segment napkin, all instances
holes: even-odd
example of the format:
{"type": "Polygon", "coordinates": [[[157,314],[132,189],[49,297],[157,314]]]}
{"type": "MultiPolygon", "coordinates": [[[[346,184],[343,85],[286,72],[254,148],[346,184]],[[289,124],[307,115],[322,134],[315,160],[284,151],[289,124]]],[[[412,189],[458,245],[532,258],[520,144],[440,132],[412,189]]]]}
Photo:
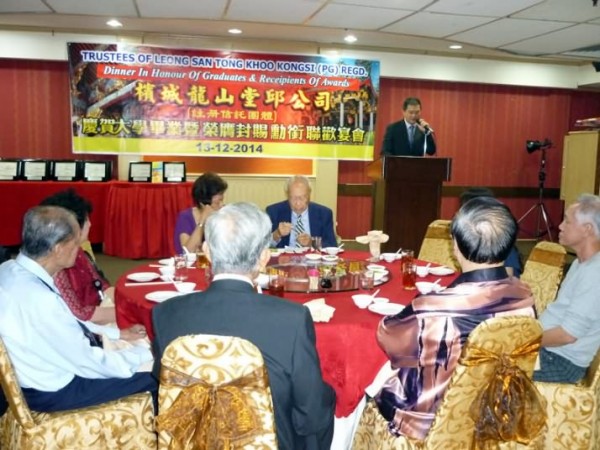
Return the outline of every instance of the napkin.
{"type": "Polygon", "coordinates": [[[386,243],[389,239],[389,235],[383,233],[383,231],[377,230],[368,231],[367,235],[359,236],[354,239],[361,244],[378,243],[386,243]]]}
{"type": "Polygon", "coordinates": [[[308,308],[310,312],[314,322],[329,322],[335,312],[335,308],[331,306],[326,304],[324,298],[319,298],[303,303],[308,308]]]}

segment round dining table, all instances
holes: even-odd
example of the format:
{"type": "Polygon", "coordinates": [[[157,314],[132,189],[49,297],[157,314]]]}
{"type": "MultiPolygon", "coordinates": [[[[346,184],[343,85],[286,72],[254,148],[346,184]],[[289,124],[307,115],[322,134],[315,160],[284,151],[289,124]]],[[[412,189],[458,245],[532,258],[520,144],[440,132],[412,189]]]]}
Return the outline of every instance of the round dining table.
{"type": "MultiPolygon", "coordinates": [[[[348,416],[356,407],[364,395],[364,390],[372,381],[387,359],[376,340],[377,327],[383,316],[368,309],[359,309],[352,300],[352,294],[364,293],[355,289],[336,292],[284,292],[285,300],[301,304],[317,298],[324,298],[326,303],[336,309],[329,322],[315,322],[316,344],[324,380],[334,388],[337,396],[335,414],[337,418],[348,416]]],[[[176,290],[172,283],[160,282],[143,283],[128,280],[127,275],[136,272],[159,272],[158,263],[139,266],[121,276],[115,287],[115,298],[117,321],[119,328],[126,328],[136,324],[143,324],[147,331],[149,338],[153,339],[152,318],[152,309],[157,303],[146,299],[146,295],[154,291],[176,290]]],[[[378,263],[389,270],[388,280],[374,289],[381,289],[377,296],[386,298],[392,303],[407,305],[419,293],[415,290],[403,290],[400,270],[401,262],[397,260],[391,263],[382,261],[378,263]]],[[[206,269],[188,268],[188,281],[196,282],[196,290],[204,290],[207,286],[206,269]]],[[[346,251],[338,255],[341,259],[366,261],[369,256],[368,252],[346,251]]],[[[447,286],[454,277],[442,277],[441,286],[447,286]]],[[[439,277],[427,276],[421,281],[434,281],[439,277]]],[[[276,264],[275,257],[270,264],[276,264]]]]}

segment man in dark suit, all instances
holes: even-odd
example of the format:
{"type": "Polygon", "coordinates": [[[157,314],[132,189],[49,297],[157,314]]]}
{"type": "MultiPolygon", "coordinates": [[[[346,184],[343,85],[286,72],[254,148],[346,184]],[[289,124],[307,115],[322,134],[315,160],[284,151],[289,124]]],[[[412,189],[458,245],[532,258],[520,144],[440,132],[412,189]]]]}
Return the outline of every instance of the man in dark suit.
{"type": "Polygon", "coordinates": [[[406,156],[415,156],[434,155],[436,152],[436,144],[433,136],[433,132],[428,123],[421,118],[421,103],[418,98],[410,97],[403,102],[403,111],[404,119],[388,126],[385,132],[381,154],[383,155],[406,156]]]}
{"type": "Polygon", "coordinates": [[[267,215],[254,205],[246,203],[233,203],[210,215],[206,222],[203,249],[211,263],[214,279],[206,291],[175,298],[157,306],[153,310],[155,362],[154,374],[159,375],[161,357],[168,344],[179,336],[194,334],[211,334],[240,337],[250,341],[260,349],[267,367],[274,406],[276,429],[279,449],[329,449],[333,434],[333,417],[335,405],[335,394],[332,388],[323,381],[315,345],[315,333],[312,319],[306,307],[275,297],[256,293],[252,281],[269,260],[270,254],[268,247],[271,240],[271,225],[267,215]]]}
{"type": "Polygon", "coordinates": [[[318,236],[322,238],[322,247],[338,246],[333,225],[333,214],[331,209],[317,203],[310,202],[311,187],[307,178],[303,176],[293,176],[286,182],[285,191],[288,199],[284,201],[270,205],[266,209],[272,224],[272,237],[277,247],[292,246],[311,246],[311,236],[318,236]]]}

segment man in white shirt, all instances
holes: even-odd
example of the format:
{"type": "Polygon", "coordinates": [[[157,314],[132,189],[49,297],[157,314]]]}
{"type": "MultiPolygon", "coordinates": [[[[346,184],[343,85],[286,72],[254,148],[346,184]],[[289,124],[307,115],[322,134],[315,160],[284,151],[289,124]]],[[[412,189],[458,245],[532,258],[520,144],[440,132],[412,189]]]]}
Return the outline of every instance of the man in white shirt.
{"type": "Polygon", "coordinates": [[[139,325],[120,332],[116,329],[78,321],[61,298],[52,278],[55,273],[73,265],[80,243],[80,228],[74,215],[63,208],[48,206],[31,208],[24,217],[22,249],[17,257],[0,265],[0,333],[12,362],[20,385],[31,410],[46,412],[66,410],[99,404],[138,392],[149,391],[155,393],[157,389],[156,380],[147,372],[135,373],[141,365],[153,360],[149,348],[140,347],[110,352],[92,344],[90,332],[131,340],[145,336],[139,325]]]}

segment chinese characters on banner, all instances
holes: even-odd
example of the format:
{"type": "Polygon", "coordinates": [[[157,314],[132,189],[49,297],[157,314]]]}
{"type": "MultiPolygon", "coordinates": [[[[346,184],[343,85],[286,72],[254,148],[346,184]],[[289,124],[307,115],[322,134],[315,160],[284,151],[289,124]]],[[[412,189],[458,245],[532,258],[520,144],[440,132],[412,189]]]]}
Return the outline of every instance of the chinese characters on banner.
{"type": "Polygon", "coordinates": [[[329,158],[356,160],[372,160],[375,122],[379,89],[379,61],[345,59],[335,60],[319,57],[192,50],[116,44],[68,43],[74,153],[81,153],[255,157],[329,158]]]}

